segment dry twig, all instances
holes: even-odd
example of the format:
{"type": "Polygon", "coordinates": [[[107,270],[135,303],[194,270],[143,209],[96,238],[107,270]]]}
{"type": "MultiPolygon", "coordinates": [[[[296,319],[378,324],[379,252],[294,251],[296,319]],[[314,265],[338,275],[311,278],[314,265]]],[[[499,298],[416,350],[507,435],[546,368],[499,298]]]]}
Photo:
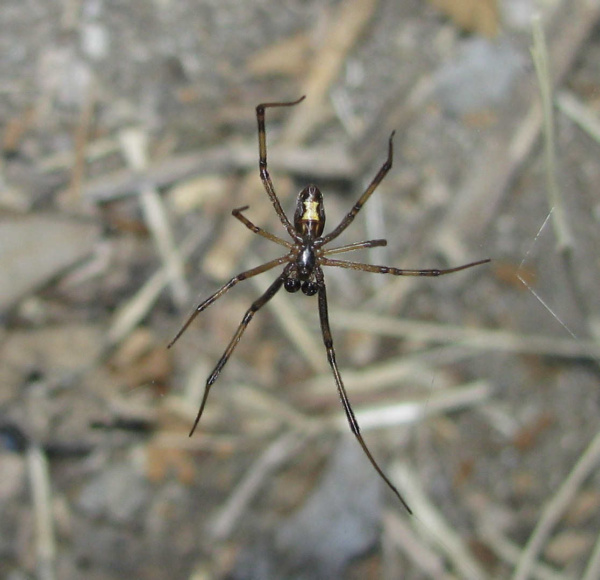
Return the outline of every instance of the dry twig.
{"type": "Polygon", "coordinates": [[[473,558],[464,542],[429,499],[423,491],[424,487],[413,472],[404,464],[396,464],[392,471],[394,479],[403,494],[418,516],[413,519],[414,523],[420,527],[423,537],[429,537],[454,565],[460,577],[469,580],[480,580],[486,577],[485,572],[473,558]]]}
{"type": "MultiPolygon", "coordinates": [[[[164,264],[155,274],[151,276],[134,296],[119,307],[112,319],[107,334],[107,341],[109,346],[113,346],[118,343],[134,329],[148,312],[168,283],[169,277],[166,266],[164,264]]],[[[195,229],[184,241],[180,246],[179,252],[184,260],[191,255],[206,233],[195,229]]]]}
{"type": "Polygon", "coordinates": [[[228,538],[250,503],[268,478],[294,453],[306,442],[306,438],[294,432],[287,432],[272,443],[248,471],[244,477],[210,523],[209,530],[213,539],[221,541],[228,538]]]}
{"type": "Polygon", "coordinates": [[[33,509],[35,518],[37,565],[37,574],[38,580],[54,580],[56,576],[55,571],[56,561],[56,544],[52,512],[50,479],[48,462],[44,453],[40,446],[32,443],[27,452],[27,462],[32,494],[33,509]]]}
{"type": "MultiPolygon", "coordinates": [[[[140,201],[144,218],[152,235],[156,248],[165,268],[173,299],[176,305],[182,306],[188,302],[190,291],[184,275],[184,264],[180,253],[177,249],[174,240],[174,236],[161,198],[154,185],[142,178],[142,183],[138,187],[140,201]]],[[[146,133],[139,129],[123,129],[120,134],[121,143],[124,155],[131,169],[135,171],[142,177],[145,173],[148,166],[146,133]]]]}
{"type": "Polygon", "coordinates": [[[509,331],[472,328],[380,316],[354,311],[333,310],[332,321],[334,326],[348,330],[353,330],[406,339],[416,342],[425,342],[437,344],[454,344],[480,351],[511,352],[523,354],[534,354],[575,358],[587,358],[596,359],[600,358],[600,345],[594,341],[568,338],[564,339],[541,335],[521,334],[509,331]]]}
{"type": "Polygon", "coordinates": [[[563,515],[566,508],[570,504],[581,485],[600,462],[600,431],[591,442],[557,492],[546,505],[540,518],[522,554],[513,576],[513,580],[525,580],[530,577],[533,566],[544,543],[554,527],[563,515]]]}

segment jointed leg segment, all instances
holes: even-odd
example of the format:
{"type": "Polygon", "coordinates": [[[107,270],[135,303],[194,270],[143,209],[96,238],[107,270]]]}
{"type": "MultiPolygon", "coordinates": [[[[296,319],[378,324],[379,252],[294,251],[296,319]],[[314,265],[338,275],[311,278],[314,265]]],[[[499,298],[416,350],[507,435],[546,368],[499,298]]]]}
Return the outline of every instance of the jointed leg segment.
{"type": "Polygon", "coordinates": [[[284,240],[273,234],[255,225],[241,213],[249,208],[249,205],[232,210],[232,215],[245,225],[249,229],[253,232],[265,238],[289,249],[293,248],[293,244],[284,240]]]}
{"type": "Polygon", "coordinates": [[[352,208],[348,214],[344,217],[339,225],[327,235],[322,238],[321,246],[325,245],[337,237],[351,224],[358,213],[392,167],[393,157],[393,139],[395,132],[394,130],[390,136],[388,144],[388,157],[366,190],[352,208]]]}
{"type": "Polygon", "coordinates": [[[277,102],[260,104],[256,107],[259,141],[259,168],[260,176],[266,191],[274,207],[276,212],[291,238],[297,242],[301,242],[301,238],[291,223],[283,210],[275,192],[273,184],[267,168],[267,153],[265,123],[265,109],[268,108],[293,106],[304,100],[305,96],[303,96],[299,99],[292,102],[277,102]]]}
{"type": "Polygon", "coordinates": [[[319,259],[322,266],[330,266],[363,271],[374,273],[389,274],[399,276],[412,276],[435,277],[452,273],[490,262],[490,259],[481,260],[449,269],[400,269],[392,267],[366,264],[355,262],[324,258],[319,259]]]}
{"type": "Polygon", "coordinates": [[[273,260],[255,268],[248,270],[237,275],[204,301],[198,305],[175,336],[168,345],[167,348],[171,348],[177,341],[197,316],[216,301],[224,294],[239,282],[247,279],[267,271],[277,266],[290,261],[290,254],[273,260]]]}
{"type": "Polygon", "coordinates": [[[219,360],[213,371],[207,380],[204,393],[200,407],[193,425],[189,434],[190,437],[194,432],[200,420],[211,388],[239,342],[244,332],[257,311],[261,309],[281,288],[289,270],[286,266],[283,272],[271,285],[251,306],[245,314],[236,332],[230,342],[227,348],[219,360]]]}
{"type": "Polygon", "coordinates": [[[318,288],[318,305],[323,339],[327,353],[328,361],[333,373],[340,398],[349,424],[352,432],[355,436],[372,465],[377,472],[395,494],[406,509],[411,515],[413,513],[398,490],[388,478],[375,460],[367,446],[360,432],[360,428],[353,411],[349,400],[337,365],[331,332],[328,317],[328,310],[326,292],[323,273],[321,269],[317,267],[316,273],[318,288]]]}
{"type": "Polygon", "coordinates": [[[383,239],[377,239],[366,241],[358,242],[335,248],[325,250],[322,252],[322,256],[325,256],[353,251],[358,249],[362,249],[378,247],[383,247],[387,245],[387,240],[383,239]]]}

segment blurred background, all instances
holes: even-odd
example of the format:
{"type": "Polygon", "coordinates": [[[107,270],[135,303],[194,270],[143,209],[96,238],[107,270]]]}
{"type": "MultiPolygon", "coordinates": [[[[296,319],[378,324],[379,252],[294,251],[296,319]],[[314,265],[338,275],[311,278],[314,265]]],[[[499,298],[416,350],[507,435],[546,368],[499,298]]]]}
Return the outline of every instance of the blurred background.
{"type": "Polygon", "coordinates": [[[0,577],[10,579],[306,579],[537,578],[550,580],[600,577],[599,298],[600,67],[600,3],[596,0],[260,0],[241,2],[209,0],[3,0],[0,17],[0,577]],[[294,100],[304,95],[301,105],[267,110],[268,166],[284,209],[291,215],[298,190],[313,182],[324,192],[328,231],[340,221],[386,160],[388,136],[395,129],[395,165],[338,244],[386,237],[388,246],[352,254],[348,259],[403,268],[445,268],[490,257],[492,263],[440,278],[405,278],[326,268],[329,312],[340,369],[368,446],[415,512],[410,517],[368,462],[349,430],[323,347],[315,298],[282,292],[257,314],[213,389],[198,430],[188,437],[209,375],[249,306],[278,274],[277,269],[238,285],[197,318],[173,349],[165,348],[194,307],[237,273],[282,255],[284,249],[252,233],[230,215],[242,205],[255,225],[287,237],[259,180],[255,106],[261,102],[294,100]]]}

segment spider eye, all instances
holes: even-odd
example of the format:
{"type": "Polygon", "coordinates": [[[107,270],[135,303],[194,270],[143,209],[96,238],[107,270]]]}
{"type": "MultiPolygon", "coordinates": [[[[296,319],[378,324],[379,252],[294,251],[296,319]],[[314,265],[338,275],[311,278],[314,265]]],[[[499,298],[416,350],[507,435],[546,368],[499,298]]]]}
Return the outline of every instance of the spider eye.
{"type": "Polygon", "coordinates": [[[295,278],[287,278],[284,283],[284,287],[288,292],[293,293],[297,292],[301,288],[301,284],[299,280],[295,278]]]}
{"type": "Polygon", "coordinates": [[[307,296],[312,296],[316,294],[318,290],[318,286],[315,282],[307,281],[306,281],[302,283],[302,292],[307,296]]]}

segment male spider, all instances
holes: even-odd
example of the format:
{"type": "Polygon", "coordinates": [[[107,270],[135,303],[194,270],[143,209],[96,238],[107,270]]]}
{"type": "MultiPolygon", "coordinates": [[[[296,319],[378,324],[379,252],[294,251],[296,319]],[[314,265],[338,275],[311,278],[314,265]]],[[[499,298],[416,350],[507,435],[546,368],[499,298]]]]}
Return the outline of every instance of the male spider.
{"type": "Polygon", "coordinates": [[[322,335],[328,358],[350,428],[374,468],[411,515],[412,511],[398,490],[383,472],[369,450],[362,436],[348,397],[337,365],[328,316],[326,288],[322,266],[331,266],[398,276],[439,276],[473,267],[491,261],[486,259],[448,269],[431,269],[411,270],[332,259],[325,257],[359,249],[386,246],[387,240],[381,239],[358,242],[331,249],[325,249],[326,245],[340,235],[352,222],[359,211],[392,167],[394,131],[390,136],[388,146],[388,157],[366,190],[336,228],[327,235],[322,235],[325,223],[325,214],[322,194],[316,186],[308,185],[298,195],[293,225],[284,212],[279,201],[267,168],[267,154],[265,124],[265,108],[294,106],[304,100],[303,96],[294,102],[276,102],[259,104],[256,108],[259,143],[259,169],[261,180],[278,216],[294,243],[289,242],[256,226],[242,214],[249,206],[233,209],[232,215],[253,232],[290,250],[286,255],[236,275],[212,295],[198,305],[167,347],[171,348],[198,315],[239,282],[267,271],[279,265],[286,264],[282,272],[264,293],[251,305],[221,358],[207,380],[203,397],[195,420],[189,435],[193,434],[203,413],[210,389],[217,379],[255,313],[261,308],[283,287],[291,294],[300,290],[307,296],[318,294],[318,305],[322,335]]]}

